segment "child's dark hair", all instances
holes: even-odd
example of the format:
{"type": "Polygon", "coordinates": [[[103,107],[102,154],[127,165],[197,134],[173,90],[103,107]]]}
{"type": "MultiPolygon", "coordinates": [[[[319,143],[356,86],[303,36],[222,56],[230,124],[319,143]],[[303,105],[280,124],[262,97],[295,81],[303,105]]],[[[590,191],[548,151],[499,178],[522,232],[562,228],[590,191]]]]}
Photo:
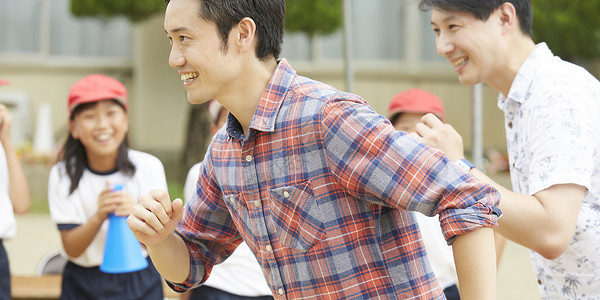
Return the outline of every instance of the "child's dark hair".
{"type": "Polygon", "coordinates": [[[521,32],[531,37],[532,35],[532,13],[531,0],[420,0],[419,7],[422,11],[426,11],[432,8],[435,8],[446,11],[470,13],[480,20],[485,21],[488,19],[492,12],[506,2],[511,3],[515,8],[517,16],[519,20],[521,32]]]}
{"type": "MultiPolygon", "coordinates": [[[[82,175],[85,169],[88,165],[87,160],[87,156],[83,144],[69,133],[69,135],[63,147],[58,156],[58,160],[64,162],[67,174],[71,181],[71,184],[69,190],[69,194],[72,194],[77,188],[82,175]]],[[[136,171],[135,165],[129,160],[128,153],[129,148],[127,134],[118,149],[116,168],[118,170],[129,176],[133,176],[136,171]]],[[[97,104],[97,102],[91,102],[78,105],[72,113],[70,118],[72,121],[78,113],[97,104]]],[[[116,103],[125,110],[125,108],[122,103],[116,100],[111,100],[116,103]]]]}

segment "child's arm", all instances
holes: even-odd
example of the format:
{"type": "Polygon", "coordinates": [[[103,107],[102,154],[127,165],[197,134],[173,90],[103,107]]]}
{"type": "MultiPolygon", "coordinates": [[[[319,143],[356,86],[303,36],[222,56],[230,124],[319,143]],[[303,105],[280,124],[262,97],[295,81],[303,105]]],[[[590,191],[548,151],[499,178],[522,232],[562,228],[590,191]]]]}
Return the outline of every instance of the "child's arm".
{"type": "Polygon", "coordinates": [[[494,239],[494,233],[492,228],[484,227],[472,232],[458,236],[452,244],[455,262],[459,283],[459,287],[461,299],[467,300],[472,299],[495,299],[496,295],[496,267],[494,239]]]}
{"type": "Polygon", "coordinates": [[[115,210],[121,209],[127,211],[127,215],[131,210],[131,195],[125,192],[118,191],[114,191],[108,186],[98,197],[98,210],[87,222],[72,229],[68,230],[61,230],[61,236],[62,242],[66,253],[71,257],[78,257],[84,252],[94,239],[101,227],[103,223],[108,217],[109,213],[117,212],[115,210]]]}
{"type": "Polygon", "coordinates": [[[26,177],[20,164],[17,157],[16,151],[12,142],[10,134],[12,122],[12,117],[4,105],[0,104],[0,141],[4,149],[6,156],[9,179],[9,193],[15,214],[24,214],[29,211],[31,203],[30,200],[30,194],[26,177]]]}

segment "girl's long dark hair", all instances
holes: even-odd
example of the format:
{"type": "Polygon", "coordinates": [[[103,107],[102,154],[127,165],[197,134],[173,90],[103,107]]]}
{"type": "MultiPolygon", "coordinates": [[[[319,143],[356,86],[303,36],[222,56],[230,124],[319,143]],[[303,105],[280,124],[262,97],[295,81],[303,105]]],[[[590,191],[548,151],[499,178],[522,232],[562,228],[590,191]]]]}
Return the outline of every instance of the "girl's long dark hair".
{"type": "MultiPolygon", "coordinates": [[[[87,156],[83,145],[79,140],[75,140],[70,133],[63,147],[58,156],[58,161],[64,161],[66,172],[71,181],[69,192],[71,195],[77,188],[82,175],[85,169],[88,165],[87,160],[87,156]]],[[[129,147],[127,134],[118,149],[116,168],[118,170],[129,176],[133,176],[136,171],[135,165],[129,160],[128,153],[129,147]]],[[[70,116],[71,121],[77,113],[96,104],[96,102],[95,102],[78,105],[70,116]]],[[[117,103],[124,109],[123,105],[119,101],[113,100],[117,103]]]]}

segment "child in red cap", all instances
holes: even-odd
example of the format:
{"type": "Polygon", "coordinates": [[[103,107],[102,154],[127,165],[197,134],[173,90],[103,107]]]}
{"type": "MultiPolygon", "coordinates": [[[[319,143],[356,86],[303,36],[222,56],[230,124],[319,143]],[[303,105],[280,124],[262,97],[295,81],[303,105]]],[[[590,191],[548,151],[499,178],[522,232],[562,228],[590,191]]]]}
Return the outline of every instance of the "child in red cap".
{"type": "MultiPolygon", "coordinates": [[[[452,300],[461,299],[457,287],[456,270],[454,263],[452,248],[448,246],[440,230],[440,224],[437,217],[428,217],[422,214],[417,213],[416,216],[432,268],[442,288],[447,299],[452,300]]],[[[415,125],[420,122],[422,117],[428,113],[432,113],[443,121],[444,119],[444,109],[443,104],[437,96],[424,90],[416,88],[413,88],[397,94],[390,102],[387,113],[388,118],[392,124],[396,129],[411,133],[415,132],[415,125]]]]}
{"type": "MultiPolygon", "coordinates": [[[[118,216],[128,216],[139,195],[147,193],[152,189],[167,189],[166,178],[162,163],[154,156],[130,149],[127,142],[128,122],[128,100],[126,86],[112,78],[98,73],[83,78],[73,85],[68,95],[69,135],[57,163],[51,170],[49,178],[48,195],[51,216],[60,231],[64,253],[68,259],[63,275],[61,299],[163,299],[161,278],[149,259],[146,269],[121,274],[103,273],[99,268],[103,260],[105,242],[108,226],[107,217],[112,213],[118,216]],[[123,185],[122,191],[112,191],[113,184],[123,185]]],[[[147,252],[141,249],[146,257],[147,252]]]]}
{"type": "MultiPolygon", "coordinates": [[[[17,157],[16,150],[11,139],[11,134],[12,117],[8,109],[4,104],[0,104],[0,299],[10,299],[11,295],[10,276],[10,271],[8,257],[2,242],[5,239],[13,238],[16,234],[16,220],[14,214],[24,214],[30,209],[30,195],[27,181],[22,168],[17,157]]],[[[7,85],[9,82],[0,79],[0,85],[7,85]]]]}

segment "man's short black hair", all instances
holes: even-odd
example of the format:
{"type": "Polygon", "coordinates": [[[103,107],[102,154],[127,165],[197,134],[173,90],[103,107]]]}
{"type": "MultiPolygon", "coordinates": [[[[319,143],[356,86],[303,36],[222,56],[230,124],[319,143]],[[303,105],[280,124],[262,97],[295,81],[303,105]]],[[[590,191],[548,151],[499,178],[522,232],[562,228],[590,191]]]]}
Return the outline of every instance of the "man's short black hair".
{"type": "MultiPolygon", "coordinates": [[[[261,60],[267,59],[271,56],[278,60],[280,54],[283,41],[285,9],[285,0],[198,0],[200,3],[199,17],[216,25],[220,35],[224,47],[226,50],[228,37],[231,29],[243,19],[247,17],[252,19],[256,25],[257,42],[256,51],[257,58],[261,60]]],[[[168,4],[171,0],[164,0],[168,4]]]]}
{"type": "Polygon", "coordinates": [[[426,11],[433,8],[440,9],[446,11],[463,12],[470,13],[480,20],[486,21],[493,12],[504,3],[509,2],[515,7],[517,16],[519,20],[521,32],[531,37],[532,35],[532,13],[531,0],[421,0],[419,6],[421,10],[426,11]]]}

